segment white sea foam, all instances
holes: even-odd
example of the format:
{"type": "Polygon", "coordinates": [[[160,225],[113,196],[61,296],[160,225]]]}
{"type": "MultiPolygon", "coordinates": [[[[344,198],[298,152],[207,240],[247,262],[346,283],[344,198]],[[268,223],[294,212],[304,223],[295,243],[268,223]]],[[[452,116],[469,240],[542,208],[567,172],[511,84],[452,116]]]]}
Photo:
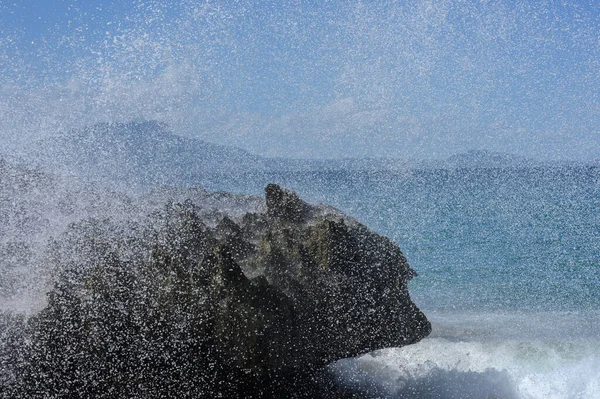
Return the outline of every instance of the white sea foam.
{"type": "Polygon", "coordinates": [[[600,342],[593,340],[577,340],[557,342],[548,342],[536,340],[522,341],[516,340],[483,342],[479,341],[461,341],[455,342],[442,338],[428,338],[417,344],[403,348],[396,348],[381,350],[353,360],[345,360],[335,365],[335,370],[350,385],[366,391],[371,397],[462,399],[474,398],[557,399],[586,398],[592,399],[600,397],[600,342]]]}
{"type": "Polygon", "coordinates": [[[525,399],[600,399],[600,339],[594,325],[598,325],[598,315],[592,312],[486,313],[447,313],[431,312],[433,327],[431,336],[416,344],[401,348],[383,349],[358,358],[339,361],[332,368],[344,383],[365,393],[366,397],[391,398],[459,399],[482,398],[525,399]]]}

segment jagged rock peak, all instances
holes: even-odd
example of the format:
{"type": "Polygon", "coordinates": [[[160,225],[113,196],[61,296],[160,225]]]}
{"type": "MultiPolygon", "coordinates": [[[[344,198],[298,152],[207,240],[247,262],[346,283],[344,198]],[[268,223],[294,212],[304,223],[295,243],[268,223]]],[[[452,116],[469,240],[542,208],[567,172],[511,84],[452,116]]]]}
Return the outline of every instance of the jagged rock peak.
{"type": "Polygon", "coordinates": [[[276,184],[268,184],[265,189],[265,194],[268,216],[290,222],[300,222],[304,221],[309,212],[310,207],[307,203],[300,199],[296,193],[282,188],[276,184]]]}

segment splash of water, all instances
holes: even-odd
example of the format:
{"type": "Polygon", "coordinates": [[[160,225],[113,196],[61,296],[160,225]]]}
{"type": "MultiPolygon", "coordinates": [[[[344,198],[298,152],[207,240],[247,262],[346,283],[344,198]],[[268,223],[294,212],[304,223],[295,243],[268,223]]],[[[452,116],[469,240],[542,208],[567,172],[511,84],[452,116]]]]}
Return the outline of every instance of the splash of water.
{"type": "Polygon", "coordinates": [[[597,61],[600,50],[598,40],[598,5],[582,3],[478,2],[430,2],[400,3],[327,2],[321,5],[286,2],[274,5],[245,2],[184,2],[166,5],[157,1],[138,0],[125,6],[110,2],[103,6],[66,2],[52,6],[34,22],[26,16],[31,12],[22,1],[1,6],[8,19],[1,32],[0,128],[4,144],[95,123],[154,119],[170,124],[177,133],[242,147],[257,154],[312,157],[351,156],[439,157],[467,149],[481,147],[549,158],[564,157],[595,158],[599,148],[594,136],[599,111],[597,61]]]}

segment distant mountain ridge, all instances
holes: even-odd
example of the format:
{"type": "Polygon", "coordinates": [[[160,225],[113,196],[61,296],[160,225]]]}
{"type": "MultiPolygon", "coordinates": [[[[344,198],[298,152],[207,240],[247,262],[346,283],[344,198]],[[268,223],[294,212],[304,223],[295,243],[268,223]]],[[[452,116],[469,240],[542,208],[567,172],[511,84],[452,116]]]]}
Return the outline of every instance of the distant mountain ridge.
{"type": "Polygon", "coordinates": [[[106,182],[118,182],[126,186],[187,185],[198,184],[206,174],[232,174],[264,167],[262,158],[237,148],[217,145],[198,140],[181,137],[172,133],[165,124],[153,121],[144,122],[114,123],[97,124],[83,129],[71,131],[39,140],[30,147],[22,151],[21,157],[34,164],[60,172],[106,182]]]}
{"type": "Polygon", "coordinates": [[[359,158],[304,160],[292,159],[275,159],[281,165],[280,169],[300,171],[318,171],[337,170],[364,171],[402,171],[420,169],[475,169],[498,168],[516,168],[547,165],[552,163],[543,163],[522,156],[485,150],[470,150],[466,152],[455,154],[445,159],[425,160],[385,158],[359,158]]]}
{"type": "Polygon", "coordinates": [[[480,149],[478,150],[472,150],[462,153],[455,154],[443,160],[438,160],[422,161],[417,163],[417,168],[432,169],[476,169],[499,168],[506,168],[529,167],[537,165],[541,165],[541,163],[525,157],[511,154],[480,149]]]}
{"type": "Polygon", "coordinates": [[[524,157],[515,155],[485,150],[471,150],[464,153],[457,154],[448,158],[447,161],[450,165],[458,167],[495,167],[518,166],[525,166],[530,165],[532,161],[524,157]]]}
{"type": "Polygon", "coordinates": [[[442,160],[420,160],[381,158],[315,159],[271,158],[258,156],[238,148],[209,143],[201,140],[179,136],[172,132],[166,124],[154,121],[121,123],[104,123],[43,138],[24,148],[17,154],[10,154],[14,158],[20,158],[24,164],[36,166],[43,170],[77,176],[85,180],[97,181],[114,188],[146,188],[160,186],[199,186],[219,188],[224,179],[231,178],[246,180],[270,174],[340,171],[351,172],[402,172],[411,170],[513,168],[568,166],[577,163],[561,162],[542,162],[515,155],[485,150],[472,150],[454,155],[442,160]]]}

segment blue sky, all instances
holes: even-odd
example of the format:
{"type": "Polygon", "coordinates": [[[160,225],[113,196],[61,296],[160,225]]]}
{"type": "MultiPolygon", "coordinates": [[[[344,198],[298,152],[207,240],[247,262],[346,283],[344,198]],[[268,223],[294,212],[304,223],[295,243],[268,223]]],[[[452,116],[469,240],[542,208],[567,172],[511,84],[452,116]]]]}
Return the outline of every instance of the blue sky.
{"type": "Polygon", "coordinates": [[[132,1],[99,1],[15,0],[0,3],[0,133],[5,142],[17,142],[95,122],[137,119],[158,119],[168,122],[178,134],[244,148],[260,155],[311,157],[371,156],[437,158],[477,148],[547,159],[600,159],[600,5],[594,1],[417,1],[405,2],[311,1],[263,2],[241,1],[132,1]]]}

